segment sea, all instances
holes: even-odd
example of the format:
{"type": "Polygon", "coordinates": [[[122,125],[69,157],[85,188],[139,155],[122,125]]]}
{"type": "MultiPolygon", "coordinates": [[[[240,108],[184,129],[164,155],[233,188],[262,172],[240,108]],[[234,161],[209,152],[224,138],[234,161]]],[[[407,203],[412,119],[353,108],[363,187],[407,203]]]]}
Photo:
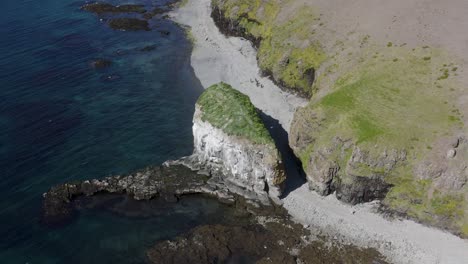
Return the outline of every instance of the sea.
{"type": "MultiPolygon", "coordinates": [[[[47,226],[41,222],[42,194],[52,186],[61,183],[128,173],[146,166],[160,164],[166,160],[188,155],[192,152],[193,142],[191,127],[195,101],[203,89],[190,64],[192,44],[181,27],[160,15],[150,20],[150,31],[123,31],[111,29],[105,21],[112,15],[99,16],[79,9],[87,2],[72,0],[2,0],[0,22],[0,263],[146,263],[145,250],[159,240],[173,238],[198,225],[223,221],[229,209],[216,201],[205,198],[189,198],[170,205],[153,201],[124,203],[123,210],[114,210],[103,204],[82,210],[69,223],[58,226],[47,226]],[[91,65],[95,59],[105,59],[112,62],[108,68],[96,69],[91,65]]],[[[167,5],[168,0],[109,0],[109,4],[143,4],[147,10],[167,5]]],[[[123,198],[106,199],[111,204],[122,203],[123,198]]],[[[111,16],[140,16],[135,14],[115,14],[111,16]]]]}

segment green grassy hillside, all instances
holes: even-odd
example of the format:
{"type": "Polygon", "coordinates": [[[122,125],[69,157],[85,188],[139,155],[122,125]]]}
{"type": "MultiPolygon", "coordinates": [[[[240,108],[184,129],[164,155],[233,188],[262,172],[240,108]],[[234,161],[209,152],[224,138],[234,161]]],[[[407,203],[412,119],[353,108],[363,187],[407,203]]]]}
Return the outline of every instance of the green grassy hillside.
{"type": "Polygon", "coordinates": [[[461,90],[457,81],[460,65],[446,51],[429,47],[409,47],[404,43],[377,43],[368,35],[357,37],[353,31],[334,40],[327,39],[327,46],[320,42],[323,35],[336,36],[325,32],[331,28],[321,31],[322,24],[320,13],[309,5],[291,10],[295,0],[254,0],[213,0],[214,9],[220,11],[226,21],[234,21],[229,25],[236,25],[245,36],[255,40],[258,47],[258,60],[260,68],[266,73],[271,74],[274,80],[286,87],[311,97],[310,103],[296,113],[290,132],[290,145],[301,160],[307,174],[317,178],[330,166],[339,169],[332,184],[345,184],[349,187],[359,177],[371,177],[379,177],[392,186],[383,202],[388,209],[401,213],[423,222],[445,228],[468,237],[468,202],[467,187],[456,183],[463,180],[463,165],[468,156],[467,147],[457,148],[457,158],[449,159],[446,154],[450,144],[441,145],[437,143],[453,139],[464,129],[463,114],[457,107],[456,102],[461,90]],[[395,161],[388,153],[406,153],[405,158],[395,161]],[[358,161],[351,156],[357,148],[364,154],[358,161]]]}

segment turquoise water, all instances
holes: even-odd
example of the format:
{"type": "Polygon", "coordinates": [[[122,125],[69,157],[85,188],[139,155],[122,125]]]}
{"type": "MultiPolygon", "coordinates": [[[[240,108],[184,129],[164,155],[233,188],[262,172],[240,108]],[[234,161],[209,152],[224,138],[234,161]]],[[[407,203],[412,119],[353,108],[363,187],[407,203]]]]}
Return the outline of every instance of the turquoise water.
{"type": "MultiPolygon", "coordinates": [[[[180,28],[172,22],[156,17],[150,21],[152,31],[134,32],[112,30],[95,15],[78,9],[86,2],[71,0],[2,0],[1,4],[0,29],[0,171],[0,263],[139,263],[144,260],[144,248],[157,239],[171,237],[201,223],[218,219],[227,210],[214,201],[203,199],[191,199],[176,205],[157,207],[160,213],[155,216],[124,216],[107,209],[85,210],[68,226],[50,229],[40,224],[41,195],[52,185],[74,180],[103,177],[111,174],[124,173],[149,165],[190,154],[192,150],[191,122],[195,100],[203,90],[190,65],[191,45],[180,28]],[[90,62],[98,57],[113,61],[110,68],[98,70],[90,68],[90,62]],[[157,48],[150,51],[140,50],[149,45],[157,48]],[[171,35],[161,34],[158,30],[169,30],[171,35]]],[[[144,4],[149,10],[168,1],[135,0],[131,1],[109,1],[114,4],[133,3],[144,4]]]]}

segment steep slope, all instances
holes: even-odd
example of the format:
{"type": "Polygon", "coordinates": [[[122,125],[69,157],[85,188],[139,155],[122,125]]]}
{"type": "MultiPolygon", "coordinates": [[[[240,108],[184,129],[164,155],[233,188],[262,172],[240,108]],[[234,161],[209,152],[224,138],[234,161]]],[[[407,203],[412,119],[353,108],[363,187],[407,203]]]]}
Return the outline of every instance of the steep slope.
{"type": "Polygon", "coordinates": [[[381,198],[386,208],[429,224],[438,226],[464,236],[468,235],[468,192],[466,183],[468,176],[468,148],[466,127],[468,103],[465,88],[468,80],[464,74],[468,57],[463,46],[468,40],[462,37],[464,25],[468,24],[463,10],[468,10],[468,4],[462,1],[454,0],[442,4],[427,0],[397,1],[351,1],[294,0],[280,1],[213,0],[213,18],[224,33],[248,38],[257,46],[259,67],[281,86],[312,98],[309,105],[297,111],[291,126],[290,144],[302,162],[311,188],[324,195],[336,192],[340,199],[354,204],[381,198]]]}

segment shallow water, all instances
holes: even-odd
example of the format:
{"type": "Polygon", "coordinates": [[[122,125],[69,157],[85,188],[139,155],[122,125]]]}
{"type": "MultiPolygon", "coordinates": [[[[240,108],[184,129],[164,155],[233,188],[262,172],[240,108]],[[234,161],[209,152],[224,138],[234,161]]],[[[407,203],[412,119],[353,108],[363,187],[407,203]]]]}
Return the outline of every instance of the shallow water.
{"type": "MultiPolygon", "coordinates": [[[[69,181],[125,173],[149,165],[190,154],[192,150],[191,122],[195,100],[203,90],[190,65],[191,44],[186,38],[182,29],[170,21],[155,17],[150,22],[152,32],[113,31],[95,15],[78,9],[85,1],[65,0],[45,0],[41,1],[19,0],[7,0],[1,2],[2,14],[0,18],[0,81],[0,170],[0,258],[2,263],[135,263],[143,261],[144,248],[154,240],[171,237],[205,221],[200,212],[211,212],[209,219],[216,219],[228,209],[211,200],[197,199],[172,207],[155,217],[129,217],[106,210],[84,210],[75,221],[65,227],[50,229],[40,225],[41,194],[52,185],[69,181]],[[109,58],[113,62],[109,68],[98,70],[92,68],[89,63],[96,58],[109,58]],[[157,47],[150,51],[140,51],[147,46],[157,47]],[[171,35],[161,34],[158,30],[169,30],[171,35]]],[[[164,4],[168,0],[136,0],[132,1],[108,1],[113,4],[134,3],[143,4],[149,9],[164,4]]]]}

